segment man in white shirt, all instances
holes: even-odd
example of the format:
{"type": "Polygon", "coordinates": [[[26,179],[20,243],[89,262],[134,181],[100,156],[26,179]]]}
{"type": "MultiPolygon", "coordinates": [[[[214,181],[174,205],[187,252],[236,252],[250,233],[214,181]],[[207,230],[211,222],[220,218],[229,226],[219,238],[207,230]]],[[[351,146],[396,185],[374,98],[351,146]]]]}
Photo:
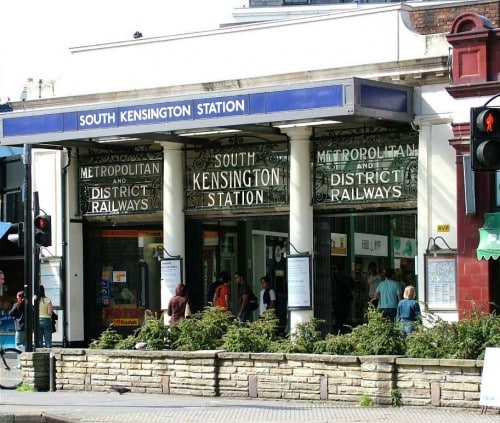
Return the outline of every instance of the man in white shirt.
{"type": "Polygon", "coordinates": [[[270,280],[266,275],[260,278],[261,287],[262,287],[260,292],[259,299],[259,315],[261,316],[266,310],[271,309],[275,309],[276,303],[276,295],[275,290],[271,288],[271,284],[270,280]]]}

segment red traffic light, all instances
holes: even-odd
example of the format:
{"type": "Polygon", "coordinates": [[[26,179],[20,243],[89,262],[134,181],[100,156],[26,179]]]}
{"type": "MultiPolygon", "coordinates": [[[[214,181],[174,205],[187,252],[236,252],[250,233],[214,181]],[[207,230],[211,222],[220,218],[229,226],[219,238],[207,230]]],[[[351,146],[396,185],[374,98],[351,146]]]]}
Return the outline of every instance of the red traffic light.
{"type": "Polygon", "coordinates": [[[500,113],[499,109],[486,108],[477,115],[476,120],[477,129],[483,132],[488,133],[495,133],[500,130],[500,113]]]}
{"type": "Polygon", "coordinates": [[[47,216],[37,216],[35,219],[34,226],[35,224],[35,228],[41,229],[45,229],[48,227],[49,223],[47,219],[47,216]]]}
{"type": "Polygon", "coordinates": [[[51,216],[47,215],[37,215],[34,220],[34,238],[35,244],[42,247],[46,247],[51,246],[52,239],[51,228],[51,216]]]}

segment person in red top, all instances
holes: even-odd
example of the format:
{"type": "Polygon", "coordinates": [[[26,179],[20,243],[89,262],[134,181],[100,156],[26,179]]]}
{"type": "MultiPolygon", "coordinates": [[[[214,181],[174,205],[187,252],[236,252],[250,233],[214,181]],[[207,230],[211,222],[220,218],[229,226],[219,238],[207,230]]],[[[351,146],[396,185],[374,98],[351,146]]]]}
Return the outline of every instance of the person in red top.
{"type": "Polygon", "coordinates": [[[186,297],[185,285],[181,283],[177,285],[175,295],[170,300],[168,306],[167,313],[170,317],[170,322],[174,323],[185,318],[186,316],[186,307],[188,307],[188,301],[186,297]]]}
{"type": "Polygon", "coordinates": [[[230,311],[230,303],[231,293],[230,278],[229,273],[225,272],[221,272],[221,278],[222,284],[218,285],[215,291],[213,301],[214,306],[223,311],[230,311]]]}

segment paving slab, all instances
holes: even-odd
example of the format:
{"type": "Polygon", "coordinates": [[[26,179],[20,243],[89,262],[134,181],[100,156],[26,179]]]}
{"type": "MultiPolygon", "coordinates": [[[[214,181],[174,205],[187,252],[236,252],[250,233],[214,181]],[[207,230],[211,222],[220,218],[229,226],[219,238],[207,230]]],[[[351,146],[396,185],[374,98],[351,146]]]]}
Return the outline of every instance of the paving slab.
{"type": "Polygon", "coordinates": [[[271,400],[210,397],[199,397],[172,395],[128,393],[121,395],[116,392],[75,392],[71,391],[41,392],[23,392],[2,390],[0,394],[0,423],[49,422],[124,422],[227,423],[305,423],[420,423],[424,422],[441,423],[500,423],[500,414],[498,409],[490,408],[483,414],[481,409],[443,408],[439,407],[403,407],[378,406],[362,407],[357,405],[326,401],[271,400]],[[38,418],[38,420],[20,420],[21,416],[38,418]]]}

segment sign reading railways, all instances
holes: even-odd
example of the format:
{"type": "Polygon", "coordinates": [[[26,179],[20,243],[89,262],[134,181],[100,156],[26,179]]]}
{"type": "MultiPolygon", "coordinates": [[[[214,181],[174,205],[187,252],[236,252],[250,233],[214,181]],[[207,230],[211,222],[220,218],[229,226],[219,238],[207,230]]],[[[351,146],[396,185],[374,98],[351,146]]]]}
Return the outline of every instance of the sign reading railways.
{"type": "Polygon", "coordinates": [[[398,202],[416,200],[418,151],[418,144],[415,132],[386,132],[382,131],[370,133],[343,135],[319,138],[315,144],[314,160],[315,174],[315,190],[314,201],[318,204],[334,204],[377,203],[398,202]]]}
{"type": "Polygon", "coordinates": [[[186,210],[191,211],[271,207],[288,205],[288,142],[244,143],[242,137],[230,137],[224,146],[207,149],[199,148],[186,150],[186,210]]]}
{"type": "Polygon", "coordinates": [[[143,150],[133,154],[105,155],[88,155],[80,157],[79,174],[80,211],[84,215],[107,215],[118,214],[123,215],[162,211],[162,152],[157,150],[143,150]]]}

